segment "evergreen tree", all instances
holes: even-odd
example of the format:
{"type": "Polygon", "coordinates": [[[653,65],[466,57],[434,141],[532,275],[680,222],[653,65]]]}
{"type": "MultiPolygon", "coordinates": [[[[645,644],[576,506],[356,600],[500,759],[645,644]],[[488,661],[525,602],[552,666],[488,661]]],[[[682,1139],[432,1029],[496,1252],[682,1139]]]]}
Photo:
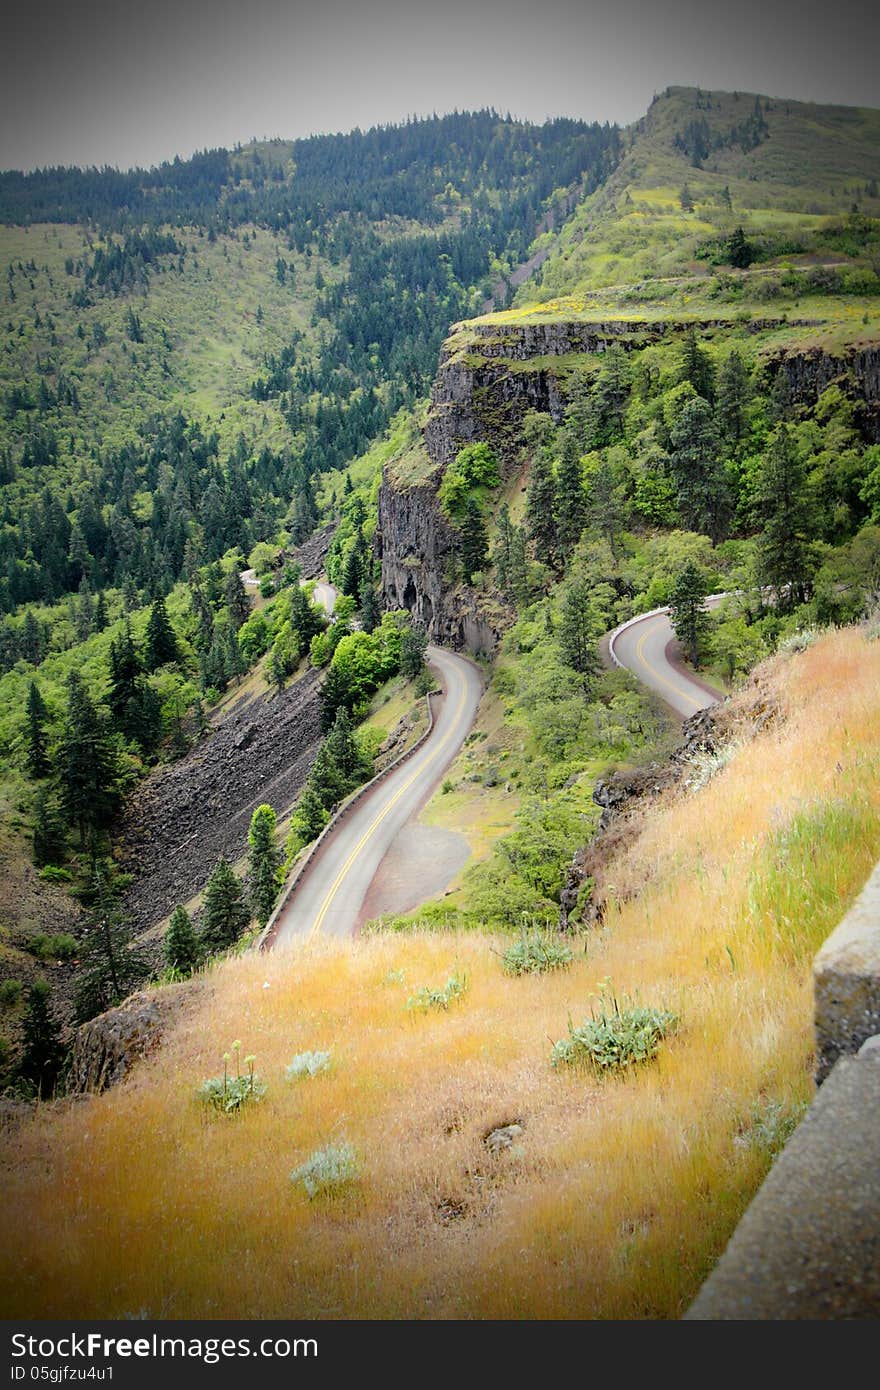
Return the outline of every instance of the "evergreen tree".
{"type": "Polygon", "coordinates": [[[699,667],[702,647],[711,620],[705,607],[706,585],[702,574],[693,562],[689,561],[677,575],[670,597],[669,609],[671,623],[676,636],[694,667],[699,667]]]}
{"type": "Polygon", "coordinates": [[[116,756],[103,721],[89,697],[78,671],[73,671],[67,679],[68,704],[58,759],[62,804],[69,821],[79,829],[81,844],[85,846],[90,830],[98,831],[106,827],[119,803],[118,775],[116,756]]]}
{"type": "Polygon", "coordinates": [[[251,909],[261,927],[265,926],[270,916],[280,888],[279,875],[281,863],[281,855],[275,843],[277,817],[272,807],[265,804],[256,808],[252,816],[249,829],[248,884],[251,909]]]}
{"type": "Polygon", "coordinates": [[[304,844],[310,843],[321,833],[329,818],[329,814],[312,783],[307,783],[300,797],[293,819],[294,828],[304,844]]]}
{"type": "Polygon", "coordinates": [[[206,886],[204,897],[202,921],[202,942],[212,951],[223,950],[234,944],[246,929],[250,920],[242,887],[232,868],[225,858],[221,857],[206,886]]]}
{"type": "Polygon", "coordinates": [[[164,937],[163,947],[166,963],[169,968],[188,976],[197,968],[200,960],[200,952],[198,940],[189,916],[182,905],[177,905],[174,910],[164,937]]]}
{"type": "Polygon", "coordinates": [[[74,606],[74,623],[78,641],[85,641],[91,634],[94,628],[94,620],[95,616],[94,603],[88,578],[84,576],[80,583],[77,600],[74,606]]]}
{"type": "Polygon", "coordinates": [[[332,728],[325,741],[324,746],[345,780],[348,791],[371,774],[371,765],[361,752],[354,735],[351,717],[344,705],[337,710],[332,728]]]}
{"type": "Polygon", "coordinates": [[[38,779],[46,776],[50,769],[50,765],[46,727],[49,719],[49,713],[36,682],[32,680],[28,686],[26,735],[27,741],[26,764],[29,776],[38,779]]]}
{"type": "Polygon", "coordinates": [[[772,422],[777,423],[789,420],[793,412],[793,403],[788,376],[783,366],[780,366],[775,375],[772,383],[770,395],[770,411],[772,422]]]}
{"type": "Polygon", "coordinates": [[[608,541],[612,559],[617,560],[617,543],[626,521],[625,491],[627,480],[626,469],[614,456],[622,451],[616,446],[608,450],[590,476],[588,509],[591,522],[603,537],[608,541]]]}
{"type": "Polygon", "coordinates": [[[773,436],[761,467],[756,492],[757,513],[764,524],[758,543],[758,566],[761,582],[774,587],[778,609],[788,611],[807,601],[817,561],[811,540],[813,533],[813,514],[805,468],[790,428],[782,423],[773,436]]]}
{"type": "Polygon", "coordinates": [[[65,1051],[61,1041],[61,1029],[51,1007],[51,994],[49,984],[43,979],[36,979],[30,988],[22,1026],[22,1041],[23,1047],[20,1074],[33,1085],[42,1098],[49,1098],[53,1094],[61,1068],[65,1051]]]}
{"type": "Polygon", "coordinates": [[[224,587],[224,604],[231,623],[236,632],[247,619],[250,613],[250,602],[237,570],[234,566],[228,573],[224,587]]]}
{"type": "Polygon", "coordinates": [[[465,507],[465,513],[460,532],[460,552],[465,582],[471,584],[474,574],[483,570],[488,559],[488,539],[479,504],[474,497],[468,497],[465,507]]]}
{"type": "Polygon", "coordinates": [[[132,945],[131,925],[125,918],[110,883],[110,870],[107,864],[93,856],[87,895],[93,902],[80,947],[80,966],[75,995],[77,1018],[85,1021],[122,1002],[144,979],[149,970],[141,955],[132,945]]]}
{"type": "Polygon", "coordinates": [[[735,268],[746,269],[755,259],[754,247],[747,241],[743,228],[739,225],[727,240],[726,246],[728,263],[735,268]]]}
{"type": "Polygon", "coordinates": [[[428,641],[427,632],[421,623],[407,625],[402,634],[400,649],[400,673],[408,679],[415,679],[422,673],[428,641]]]}
{"type": "Polygon", "coordinates": [[[715,544],[725,536],[733,510],[733,502],[712,409],[706,400],[698,396],[686,402],[672,428],[670,436],[671,445],[670,468],[677,487],[678,506],[685,524],[695,530],[705,532],[715,544]]]}
{"type": "Polygon", "coordinates": [[[563,662],[580,675],[582,688],[585,698],[589,696],[600,668],[598,641],[603,625],[594,608],[590,586],[585,580],[575,580],[568,587],[564,595],[558,633],[559,646],[563,662]]]}
{"type": "Polygon", "coordinates": [[[536,557],[544,564],[552,566],[556,563],[558,548],[555,515],[556,491],[551,459],[548,451],[542,448],[533,457],[526,501],[526,519],[529,537],[534,546],[536,557]]]}
{"type": "Polygon", "coordinates": [[[350,710],[352,702],[347,682],[339,668],[331,663],[321,690],[321,728],[324,733],[328,733],[332,728],[339,710],[343,708],[350,710]]]}
{"type": "Polygon", "coordinates": [[[555,527],[561,557],[567,561],[576,547],[587,522],[587,501],[583,480],[583,469],[580,452],[576,441],[569,433],[563,437],[562,455],[557,468],[555,491],[555,527]]]}
{"type": "Polygon", "coordinates": [[[154,671],[163,665],[179,660],[179,650],[176,635],[167,613],[164,599],[160,596],[153,601],[148,622],[146,639],[145,662],[147,670],[154,671]]]}
{"type": "Polygon", "coordinates": [[[95,608],[93,628],[95,632],[100,632],[105,630],[109,621],[105,594],[102,589],[98,595],[95,608]]]}
{"type": "Polygon", "coordinates": [[[740,353],[734,348],[725,359],[719,374],[717,404],[718,421],[723,439],[735,449],[745,437],[747,430],[747,409],[750,393],[748,373],[740,353]]]}
{"type": "Polygon", "coordinates": [[[360,588],[359,601],[359,611],[362,630],[368,633],[372,633],[378,625],[381,618],[381,610],[377,593],[374,585],[368,580],[364,580],[360,588]]]}
{"type": "Polygon", "coordinates": [[[678,377],[680,381],[689,381],[699,396],[710,403],[714,397],[715,372],[711,357],[699,344],[694,329],[689,329],[684,336],[682,346],[678,377]]]}
{"type": "Polygon", "coordinates": [[[66,834],[64,822],[58,802],[57,794],[50,787],[44,786],[38,792],[34,807],[33,850],[33,863],[39,868],[52,864],[59,864],[64,860],[66,848],[66,834]]]}

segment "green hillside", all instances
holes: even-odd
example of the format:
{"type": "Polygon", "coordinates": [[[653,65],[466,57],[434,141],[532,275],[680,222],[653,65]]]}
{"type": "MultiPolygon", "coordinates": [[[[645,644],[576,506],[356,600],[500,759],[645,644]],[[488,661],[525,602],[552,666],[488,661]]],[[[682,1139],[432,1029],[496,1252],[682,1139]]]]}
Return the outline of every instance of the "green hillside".
{"type": "Polygon", "coordinates": [[[543,239],[549,253],[538,275],[519,290],[515,306],[525,311],[602,313],[639,311],[725,314],[769,305],[798,308],[798,317],[823,317],[851,337],[865,309],[853,301],[878,293],[877,265],[880,260],[880,196],[880,111],[816,105],[756,96],[671,87],[653,103],[647,114],[624,134],[625,153],[609,181],[580,204],[562,230],[543,239]],[[743,266],[730,262],[730,238],[741,228],[749,249],[743,266]]]}

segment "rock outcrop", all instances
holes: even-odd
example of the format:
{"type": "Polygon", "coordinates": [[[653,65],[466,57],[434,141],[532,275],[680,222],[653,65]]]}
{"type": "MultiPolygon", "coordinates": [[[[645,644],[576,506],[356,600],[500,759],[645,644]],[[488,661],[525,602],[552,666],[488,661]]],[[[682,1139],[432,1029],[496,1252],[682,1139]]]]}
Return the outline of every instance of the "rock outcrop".
{"type": "Polygon", "coordinates": [[[188,981],[158,989],[141,991],[131,996],[120,1005],[81,1025],[75,1035],[66,1090],[74,1094],[100,1092],[118,1083],[128,1074],[135,1063],[157,1047],[171,1023],[177,1021],[204,986],[202,982],[188,981]]]}
{"type": "MultiPolygon", "coordinates": [[[[601,355],[615,344],[630,352],[689,328],[687,320],[619,319],[588,322],[555,320],[508,323],[477,322],[456,325],[442,351],[424,431],[423,465],[409,482],[405,470],[386,469],[380,493],[377,547],[381,561],[383,599],[387,606],[407,608],[435,640],[490,655],[511,616],[502,605],[453,582],[451,560],[459,537],[437,503],[437,489],[444,470],[467,443],[490,441],[501,461],[502,477],[509,478],[519,464],[522,424],[529,410],[548,414],[558,423],[566,404],[566,378],[579,357],[601,355]]],[[[766,359],[770,374],[784,373],[792,401],[813,402],[831,383],[839,380],[857,402],[860,424],[868,437],[880,440],[880,348],[865,345],[834,354],[819,348],[784,351],[766,359]]],[[[785,321],[777,317],[756,317],[738,326],[753,335],[778,327],[785,321]]],[[[704,332],[730,327],[729,319],[700,321],[704,332]]],[[[812,320],[787,320],[787,326],[812,327],[812,320]]]]}

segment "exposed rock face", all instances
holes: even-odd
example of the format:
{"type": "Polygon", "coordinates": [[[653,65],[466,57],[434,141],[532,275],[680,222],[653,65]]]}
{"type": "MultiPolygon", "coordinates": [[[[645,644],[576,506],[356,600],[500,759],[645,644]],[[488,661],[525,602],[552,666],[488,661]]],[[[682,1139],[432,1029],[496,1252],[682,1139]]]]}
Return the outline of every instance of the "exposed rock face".
{"type": "Polygon", "coordinates": [[[272,699],[262,695],[242,699],[217,727],[184,757],[152,773],[131,800],[122,825],[123,866],[135,870],[135,880],[126,897],[126,910],[141,930],[149,928],[202,889],[221,854],[233,863],[245,852],[251,812],[266,801],[282,814],[294,801],[305,781],[321,741],[319,693],[323,675],[314,669],[272,699]]]}
{"type": "Polygon", "coordinates": [[[774,360],[775,370],[783,374],[787,380],[791,399],[799,403],[814,402],[831,383],[839,381],[844,389],[853,389],[859,400],[859,422],[867,437],[880,442],[880,347],[864,347],[836,356],[818,349],[785,354],[774,360]]]}
{"type": "Polygon", "coordinates": [[[116,1008],[109,1010],[80,1026],[75,1035],[67,1090],[76,1093],[100,1092],[119,1082],[128,1074],[135,1062],[157,1047],[170,1023],[177,1020],[203,986],[200,982],[189,981],[157,990],[145,990],[131,996],[116,1008]]]}
{"type": "MultiPolygon", "coordinates": [[[[629,351],[687,329],[686,322],[645,320],[567,321],[456,325],[442,352],[424,433],[428,457],[435,466],[434,481],[409,487],[385,475],[379,498],[379,552],[382,563],[382,591],[386,606],[407,608],[427,629],[433,639],[477,652],[491,653],[510,616],[478,594],[449,584],[448,561],[458,537],[438,506],[436,490],[442,472],[466,444],[489,441],[500,457],[503,476],[509,477],[517,465],[522,422],[530,410],[547,413],[558,423],[565,408],[565,378],[571,355],[600,355],[616,344],[629,351]]],[[[831,382],[841,380],[859,402],[860,424],[869,438],[880,440],[880,347],[863,347],[835,356],[818,349],[781,354],[769,361],[770,372],[784,372],[793,401],[814,401],[831,382]]],[[[752,318],[744,327],[753,335],[783,323],[778,317],[752,318]]],[[[704,331],[729,326],[728,320],[702,321],[704,331]]],[[[788,320],[789,325],[811,326],[811,320],[788,320]]]]}

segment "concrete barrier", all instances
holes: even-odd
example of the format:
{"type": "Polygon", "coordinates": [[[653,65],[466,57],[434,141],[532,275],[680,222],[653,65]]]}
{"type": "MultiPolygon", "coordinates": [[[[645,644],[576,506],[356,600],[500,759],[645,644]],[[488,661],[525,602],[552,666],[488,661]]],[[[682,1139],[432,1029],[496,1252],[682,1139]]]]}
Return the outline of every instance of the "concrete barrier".
{"type": "Polygon", "coordinates": [[[819,950],[813,966],[818,1095],[748,1208],[717,1265],[685,1317],[714,1320],[864,1319],[880,1317],[880,1036],[880,868],[878,864],[855,904],[819,950]]]}
{"type": "Polygon", "coordinates": [[[880,869],[878,865],[854,906],[824,943],[814,960],[814,1013],[817,1057],[816,1082],[823,1082],[840,1056],[855,1053],[867,1039],[880,1032],[880,869]]]}

